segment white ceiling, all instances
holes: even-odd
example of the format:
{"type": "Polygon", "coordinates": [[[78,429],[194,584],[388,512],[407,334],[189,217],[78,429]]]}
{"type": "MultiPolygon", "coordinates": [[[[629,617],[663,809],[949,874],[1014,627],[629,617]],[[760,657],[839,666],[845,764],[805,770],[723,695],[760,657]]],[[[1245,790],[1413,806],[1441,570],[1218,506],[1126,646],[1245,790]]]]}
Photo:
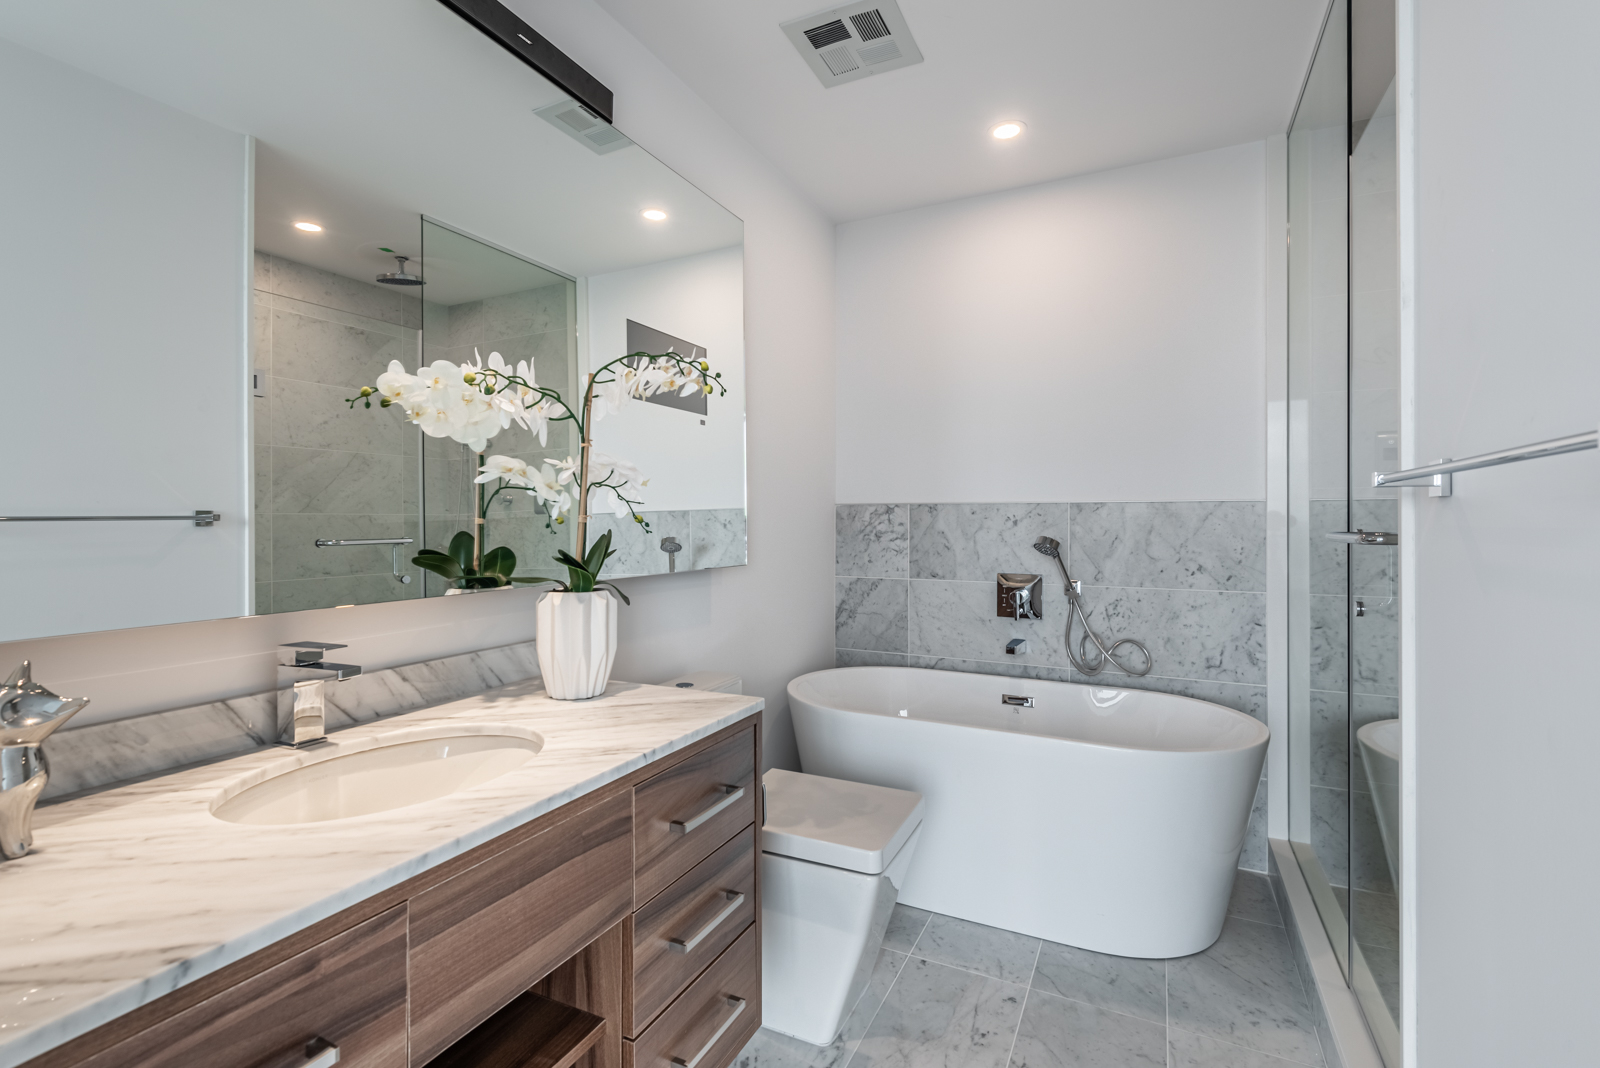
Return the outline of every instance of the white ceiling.
{"type": "MultiPolygon", "coordinates": [[[[1320,28],[1327,0],[1209,0],[899,0],[926,62],[825,90],[778,27],[781,22],[820,10],[812,0],[597,0],[830,214],[841,221],[1246,141],[1285,131],[1320,28]],[[1015,142],[996,142],[986,131],[1004,119],[1022,119],[1027,132],[1015,142]]],[[[618,101],[619,120],[625,129],[626,101],[618,101]]]]}
{"type": "Polygon", "coordinates": [[[566,95],[435,0],[274,0],[252,3],[211,0],[0,0],[0,36],[223,127],[255,135],[258,140],[258,245],[352,277],[368,279],[395,266],[379,245],[415,256],[419,216],[426,214],[570,275],[590,275],[740,244],[741,222],[637,145],[599,157],[532,112],[566,95]],[[311,238],[289,227],[307,215],[327,229],[311,238]],[[670,219],[654,225],[638,215],[646,206],[666,209],[670,219]]]}

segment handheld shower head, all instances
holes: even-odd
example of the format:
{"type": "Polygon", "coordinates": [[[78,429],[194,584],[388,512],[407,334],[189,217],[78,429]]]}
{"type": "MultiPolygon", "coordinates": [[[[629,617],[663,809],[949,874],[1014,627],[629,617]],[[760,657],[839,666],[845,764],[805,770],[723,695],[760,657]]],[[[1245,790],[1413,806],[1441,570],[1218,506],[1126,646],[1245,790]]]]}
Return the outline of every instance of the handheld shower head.
{"type": "Polygon", "coordinates": [[[1047,536],[1040,536],[1032,546],[1036,551],[1049,557],[1060,560],[1060,541],[1047,536]]]}

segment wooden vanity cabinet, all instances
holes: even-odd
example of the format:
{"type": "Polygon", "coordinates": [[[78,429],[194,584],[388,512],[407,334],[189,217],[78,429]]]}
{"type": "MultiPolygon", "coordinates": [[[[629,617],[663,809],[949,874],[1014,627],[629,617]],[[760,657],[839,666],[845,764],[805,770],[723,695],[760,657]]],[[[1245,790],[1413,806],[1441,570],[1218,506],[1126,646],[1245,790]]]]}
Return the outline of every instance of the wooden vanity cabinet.
{"type": "Polygon", "coordinates": [[[457,1068],[469,1064],[495,1068],[725,1068],[760,1025],[758,713],[703,740],[34,1059],[23,1068],[319,1068],[335,1062],[343,1068],[457,1068]]]}

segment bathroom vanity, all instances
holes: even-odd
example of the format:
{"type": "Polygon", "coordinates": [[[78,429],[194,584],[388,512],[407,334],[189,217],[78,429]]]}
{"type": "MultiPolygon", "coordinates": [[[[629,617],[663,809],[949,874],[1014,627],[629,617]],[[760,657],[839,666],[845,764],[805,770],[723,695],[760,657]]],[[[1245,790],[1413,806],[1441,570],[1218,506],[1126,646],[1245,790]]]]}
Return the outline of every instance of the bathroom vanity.
{"type": "Polygon", "coordinates": [[[758,855],[760,699],[615,683],[593,702],[555,702],[534,680],[351,729],[311,752],[265,750],[42,808],[35,823],[36,853],[0,867],[8,899],[8,935],[0,945],[0,1065],[36,1068],[327,1068],[398,1068],[479,1065],[616,1068],[725,1068],[761,1021],[758,855]],[[504,734],[532,740],[538,751],[518,768],[427,802],[342,819],[258,824],[229,823],[213,811],[241,791],[295,768],[445,733],[451,737],[504,734]]]}

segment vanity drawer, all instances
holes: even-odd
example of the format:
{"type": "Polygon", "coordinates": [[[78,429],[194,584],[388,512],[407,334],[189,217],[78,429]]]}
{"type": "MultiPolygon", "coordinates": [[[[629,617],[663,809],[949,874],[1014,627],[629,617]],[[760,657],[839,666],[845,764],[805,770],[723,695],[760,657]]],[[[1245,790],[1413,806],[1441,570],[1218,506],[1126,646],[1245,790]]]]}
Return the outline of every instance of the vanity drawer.
{"type": "Polygon", "coordinates": [[[647,1027],[650,1021],[754,920],[756,906],[755,827],[751,825],[662,892],[637,913],[634,926],[634,1004],[632,1036],[647,1027]]]}
{"type": "Polygon", "coordinates": [[[752,924],[635,1042],[624,1043],[624,1068],[725,1068],[759,1028],[761,1017],[761,965],[756,925],[752,924]]]}
{"type": "Polygon", "coordinates": [[[498,854],[411,899],[411,949],[410,960],[411,1066],[423,1065],[627,916],[631,910],[632,798],[626,790],[498,854]]]}
{"type": "Polygon", "coordinates": [[[306,1055],[308,1043],[318,1040],[335,1045],[340,1068],[406,1068],[406,906],[399,905],[79,1063],[81,1068],[304,1068],[319,1061],[306,1055]]]}
{"type": "Polygon", "coordinates": [[[635,788],[635,905],[639,908],[755,820],[756,802],[754,728],[741,732],[674,765],[635,788]]]}

